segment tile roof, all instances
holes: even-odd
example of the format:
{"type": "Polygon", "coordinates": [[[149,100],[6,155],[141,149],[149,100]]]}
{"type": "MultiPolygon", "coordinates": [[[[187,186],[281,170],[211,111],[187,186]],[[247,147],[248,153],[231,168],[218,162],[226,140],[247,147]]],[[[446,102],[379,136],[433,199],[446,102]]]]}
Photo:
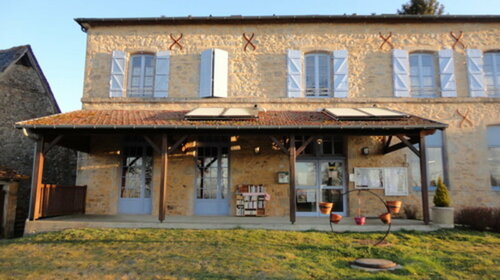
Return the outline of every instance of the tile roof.
{"type": "Polygon", "coordinates": [[[354,129],[359,128],[384,129],[389,128],[440,129],[447,128],[445,124],[411,115],[406,118],[391,120],[335,120],[323,112],[311,111],[261,111],[256,119],[207,120],[188,120],[184,118],[187,111],[143,110],[81,110],[18,122],[15,126],[19,128],[30,128],[34,129],[49,128],[55,129],[74,128],[98,129],[109,128],[123,129],[132,128],[208,129],[263,129],[292,128],[296,129],[305,128],[329,128],[333,129],[338,128],[354,129]]]}

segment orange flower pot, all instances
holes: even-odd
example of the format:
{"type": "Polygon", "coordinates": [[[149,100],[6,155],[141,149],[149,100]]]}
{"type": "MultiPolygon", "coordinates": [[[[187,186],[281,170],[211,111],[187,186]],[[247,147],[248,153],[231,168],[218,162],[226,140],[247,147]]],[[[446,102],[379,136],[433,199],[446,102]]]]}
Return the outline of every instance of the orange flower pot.
{"type": "Polygon", "coordinates": [[[333,207],[333,203],[327,202],[322,202],[319,204],[320,212],[323,214],[330,214],[331,210],[333,207]]]}
{"type": "Polygon", "coordinates": [[[391,213],[395,213],[395,214],[399,213],[401,208],[402,202],[403,201],[386,201],[386,204],[390,210],[391,213]]]}
{"type": "Polygon", "coordinates": [[[331,213],[330,217],[330,221],[333,223],[338,224],[343,217],[341,215],[337,214],[331,213]]]}
{"type": "Polygon", "coordinates": [[[382,214],[379,217],[381,221],[385,224],[390,224],[391,222],[391,217],[392,219],[391,213],[387,212],[382,214]]]}

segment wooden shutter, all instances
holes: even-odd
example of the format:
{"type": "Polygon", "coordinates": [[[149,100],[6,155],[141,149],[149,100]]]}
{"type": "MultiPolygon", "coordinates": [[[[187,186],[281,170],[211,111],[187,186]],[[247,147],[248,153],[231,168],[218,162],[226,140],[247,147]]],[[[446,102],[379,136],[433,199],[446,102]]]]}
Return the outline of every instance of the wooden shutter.
{"type": "Polygon", "coordinates": [[[399,97],[410,97],[410,93],[409,64],[409,55],[407,51],[403,50],[393,49],[393,84],[394,96],[399,97]]]}
{"type": "Polygon", "coordinates": [[[211,96],[218,97],[227,97],[228,81],[228,52],[220,49],[214,49],[213,60],[213,95],[211,96]]]}
{"type": "Polygon", "coordinates": [[[153,96],[157,98],[168,97],[169,68],[170,60],[170,53],[171,52],[167,51],[156,52],[155,82],[154,80],[154,92],[153,96]]]}
{"type": "Polygon", "coordinates": [[[303,89],[302,85],[303,61],[303,55],[301,51],[297,50],[288,50],[287,59],[287,67],[288,73],[287,82],[288,86],[287,87],[288,97],[301,97],[303,89]]]}
{"type": "Polygon", "coordinates": [[[481,50],[475,49],[466,49],[467,61],[467,68],[469,85],[470,97],[486,97],[486,87],[483,69],[483,54],[481,50]]]}
{"type": "Polygon", "coordinates": [[[213,49],[203,51],[201,54],[200,67],[200,97],[212,97],[213,87],[213,49]]]}
{"type": "Polygon", "coordinates": [[[126,54],[122,51],[116,50],[112,52],[111,70],[110,75],[110,80],[109,97],[123,97],[124,86],[125,68],[126,54]]]}
{"type": "Polygon", "coordinates": [[[343,98],[347,97],[349,84],[348,83],[348,50],[337,50],[333,52],[333,68],[334,74],[333,72],[334,82],[334,97],[338,97],[343,98]]]}
{"type": "Polygon", "coordinates": [[[454,70],[454,65],[453,50],[449,49],[443,49],[438,52],[439,60],[440,79],[441,87],[442,97],[457,97],[456,86],[456,82],[454,70]]]}

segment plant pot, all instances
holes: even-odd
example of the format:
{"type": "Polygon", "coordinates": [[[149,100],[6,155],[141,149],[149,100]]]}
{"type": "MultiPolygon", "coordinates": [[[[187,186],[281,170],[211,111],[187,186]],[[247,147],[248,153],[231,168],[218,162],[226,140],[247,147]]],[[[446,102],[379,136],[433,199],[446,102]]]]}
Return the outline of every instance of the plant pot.
{"type": "Polygon", "coordinates": [[[333,207],[333,203],[327,202],[322,202],[319,204],[320,212],[323,214],[330,214],[331,210],[333,207]]]}
{"type": "Polygon", "coordinates": [[[358,217],[355,217],[354,219],[357,225],[364,225],[366,221],[366,217],[362,216],[358,217]]]}
{"type": "Polygon", "coordinates": [[[390,210],[390,212],[395,214],[399,213],[402,205],[402,201],[386,201],[386,204],[390,210]]]}
{"type": "Polygon", "coordinates": [[[330,217],[330,221],[333,223],[338,224],[343,217],[341,215],[337,214],[331,213],[330,217]]]}
{"type": "Polygon", "coordinates": [[[454,208],[452,207],[439,207],[433,206],[435,207],[432,207],[431,215],[431,219],[433,223],[445,228],[453,228],[454,226],[454,208]]]}
{"type": "Polygon", "coordinates": [[[380,220],[385,224],[390,224],[391,222],[392,217],[390,212],[385,212],[387,213],[382,213],[384,214],[379,215],[380,220]]]}

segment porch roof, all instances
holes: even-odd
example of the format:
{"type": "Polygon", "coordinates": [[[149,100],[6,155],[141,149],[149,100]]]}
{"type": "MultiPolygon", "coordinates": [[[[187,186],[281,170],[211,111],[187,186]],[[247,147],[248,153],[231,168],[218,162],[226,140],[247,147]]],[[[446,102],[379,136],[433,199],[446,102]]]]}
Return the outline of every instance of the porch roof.
{"type": "Polygon", "coordinates": [[[178,111],[156,110],[79,110],[71,112],[53,115],[24,121],[16,123],[16,128],[43,129],[163,129],[252,129],[374,129],[445,129],[447,125],[439,122],[412,115],[405,118],[393,119],[340,120],[336,120],[324,112],[310,111],[262,111],[258,113],[258,118],[253,119],[205,120],[186,120],[185,115],[189,110],[178,111]]]}

